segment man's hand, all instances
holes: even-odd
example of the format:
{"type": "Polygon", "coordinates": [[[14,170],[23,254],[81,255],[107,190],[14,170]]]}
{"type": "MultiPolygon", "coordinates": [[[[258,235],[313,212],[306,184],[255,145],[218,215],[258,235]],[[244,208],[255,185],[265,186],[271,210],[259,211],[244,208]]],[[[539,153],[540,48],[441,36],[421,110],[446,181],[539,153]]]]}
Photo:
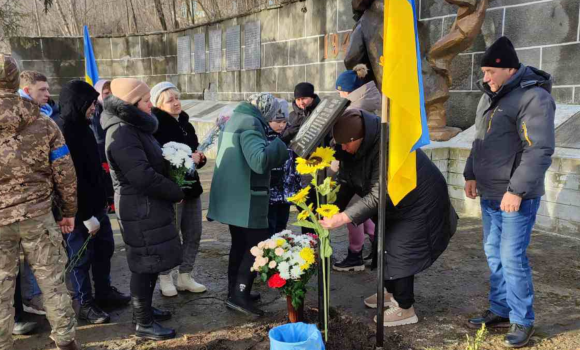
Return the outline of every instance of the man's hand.
{"type": "Polygon", "coordinates": [[[504,195],[500,206],[501,210],[507,213],[519,211],[522,200],[523,199],[519,196],[509,192],[506,192],[504,195]]]}
{"type": "Polygon", "coordinates": [[[63,218],[60,222],[59,220],[58,225],[60,228],[62,233],[65,234],[69,234],[74,230],[75,222],[75,218],[73,217],[69,217],[67,218],[63,218]]]}
{"type": "Polygon", "coordinates": [[[199,165],[202,159],[203,155],[203,154],[196,151],[196,152],[192,154],[192,158],[195,164],[198,165],[199,165]]]}
{"type": "Polygon", "coordinates": [[[328,230],[335,229],[352,222],[352,221],[346,214],[342,212],[333,216],[330,218],[323,218],[325,219],[319,221],[321,225],[323,228],[328,230]]]}
{"type": "Polygon", "coordinates": [[[100,224],[99,220],[95,217],[94,216],[90,218],[90,219],[83,222],[87,229],[90,235],[94,236],[99,230],[100,228],[100,224]]]}
{"type": "Polygon", "coordinates": [[[472,199],[476,199],[477,195],[476,182],[476,180],[467,180],[465,184],[465,193],[468,198],[472,199]]]}

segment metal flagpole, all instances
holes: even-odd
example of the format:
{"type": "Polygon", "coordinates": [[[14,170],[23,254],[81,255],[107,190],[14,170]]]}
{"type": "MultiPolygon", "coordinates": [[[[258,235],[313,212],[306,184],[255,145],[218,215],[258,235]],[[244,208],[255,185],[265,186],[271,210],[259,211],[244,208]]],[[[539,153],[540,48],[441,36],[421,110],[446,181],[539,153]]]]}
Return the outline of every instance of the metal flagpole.
{"type": "Polygon", "coordinates": [[[379,227],[377,241],[377,319],[376,342],[376,349],[383,349],[384,343],[384,328],[383,324],[384,318],[384,257],[385,253],[384,246],[385,231],[386,227],[387,175],[388,139],[388,127],[389,101],[387,97],[383,95],[382,102],[381,127],[380,150],[380,193],[379,197],[378,222],[379,227]]]}

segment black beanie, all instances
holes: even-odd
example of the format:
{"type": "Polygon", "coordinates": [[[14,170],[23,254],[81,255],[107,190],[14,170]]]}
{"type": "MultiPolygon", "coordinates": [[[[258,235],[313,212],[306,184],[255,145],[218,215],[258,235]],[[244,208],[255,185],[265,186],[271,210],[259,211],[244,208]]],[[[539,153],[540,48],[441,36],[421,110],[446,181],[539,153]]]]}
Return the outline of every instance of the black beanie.
{"type": "Polygon", "coordinates": [[[508,68],[512,68],[517,69],[520,67],[520,63],[517,54],[513,45],[507,37],[504,36],[499,39],[487,49],[481,61],[481,67],[508,68]]]}
{"type": "Polygon", "coordinates": [[[294,98],[296,99],[304,97],[308,97],[315,98],[314,87],[311,83],[303,82],[296,85],[294,92],[294,98]]]}

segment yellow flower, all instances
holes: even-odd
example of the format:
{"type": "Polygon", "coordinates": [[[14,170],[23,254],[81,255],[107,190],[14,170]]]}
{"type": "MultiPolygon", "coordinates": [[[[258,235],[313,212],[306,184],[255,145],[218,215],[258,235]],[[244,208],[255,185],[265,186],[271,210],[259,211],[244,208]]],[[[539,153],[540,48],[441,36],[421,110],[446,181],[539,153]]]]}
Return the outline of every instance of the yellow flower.
{"type": "Polygon", "coordinates": [[[313,249],[308,247],[306,247],[302,249],[299,254],[302,259],[309,265],[313,264],[315,261],[315,254],[313,249]]]}
{"type": "Polygon", "coordinates": [[[321,205],[316,211],[317,211],[317,213],[326,218],[330,218],[336,214],[338,214],[340,210],[339,209],[336,205],[326,204],[325,205],[321,205]]]}
{"type": "Polygon", "coordinates": [[[311,188],[310,186],[306,186],[308,187],[304,188],[294,195],[294,196],[287,198],[288,201],[293,203],[296,204],[303,204],[306,200],[308,197],[309,192],[311,188]]]}
{"type": "Polygon", "coordinates": [[[296,159],[296,168],[298,173],[302,175],[312,174],[319,170],[323,169],[330,166],[331,162],[335,160],[334,155],[335,151],[329,147],[318,147],[314,153],[312,153],[308,159],[300,158],[300,157],[296,159]]]}
{"type": "Polygon", "coordinates": [[[280,247],[286,243],[286,241],[284,239],[280,238],[279,237],[276,241],[277,246],[280,247]]]}
{"type": "Polygon", "coordinates": [[[297,217],[299,221],[302,221],[308,219],[311,211],[312,211],[313,207],[313,203],[312,203],[308,206],[308,210],[303,210],[297,217]]]}

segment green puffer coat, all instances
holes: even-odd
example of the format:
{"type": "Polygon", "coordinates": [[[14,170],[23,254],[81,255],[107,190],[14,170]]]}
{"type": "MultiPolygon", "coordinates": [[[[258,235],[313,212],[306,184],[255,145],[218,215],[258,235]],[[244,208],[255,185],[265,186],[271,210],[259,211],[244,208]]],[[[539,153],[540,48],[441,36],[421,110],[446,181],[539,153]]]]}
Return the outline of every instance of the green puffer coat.
{"type": "Polygon", "coordinates": [[[268,145],[265,129],[267,124],[257,108],[247,102],[243,102],[238,105],[219,138],[218,151],[210,195],[209,210],[207,216],[209,220],[213,220],[226,224],[245,228],[258,229],[268,228],[268,218],[270,175],[271,169],[281,165],[289,158],[286,144],[278,138],[268,145]]]}

